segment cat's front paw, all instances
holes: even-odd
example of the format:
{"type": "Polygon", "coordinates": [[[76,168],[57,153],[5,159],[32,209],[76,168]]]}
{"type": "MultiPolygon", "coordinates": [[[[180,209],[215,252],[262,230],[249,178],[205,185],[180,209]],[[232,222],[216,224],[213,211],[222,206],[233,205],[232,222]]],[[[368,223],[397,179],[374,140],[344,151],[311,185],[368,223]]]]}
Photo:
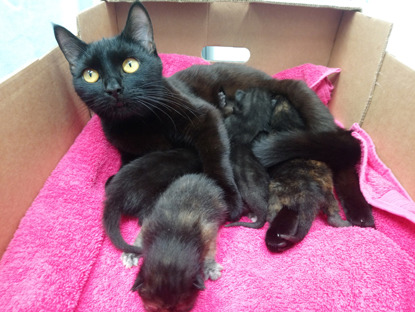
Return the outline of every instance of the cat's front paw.
{"type": "Polygon", "coordinates": [[[205,280],[209,279],[214,280],[216,280],[220,278],[221,276],[221,271],[223,270],[223,266],[219,264],[213,259],[209,259],[204,261],[204,274],[205,280]]]}
{"type": "Polygon", "coordinates": [[[128,269],[133,267],[134,266],[138,266],[139,256],[133,253],[129,253],[123,252],[121,256],[121,259],[124,266],[128,269]]]}

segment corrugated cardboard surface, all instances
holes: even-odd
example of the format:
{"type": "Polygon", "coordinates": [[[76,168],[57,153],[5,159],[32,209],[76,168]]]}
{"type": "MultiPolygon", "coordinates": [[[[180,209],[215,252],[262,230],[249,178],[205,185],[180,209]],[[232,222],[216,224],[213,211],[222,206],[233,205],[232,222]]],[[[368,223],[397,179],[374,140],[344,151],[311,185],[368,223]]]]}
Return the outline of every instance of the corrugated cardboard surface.
{"type": "Polygon", "coordinates": [[[350,127],[353,123],[361,121],[365,112],[367,106],[371,99],[379,70],[382,64],[386,46],[390,33],[392,25],[377,19],[371,18],[359,13],[346,12],[343,17],[336,39],[333,49],[331,59],[328,64],[329,67],[339,67],[343,70],[337,81],[330,106],[332,112],[346,127],[350,127]]]}
{"type": "Polygon", "coordinates": [[[372,102],[368,109],[366,117],[363,121],[362,126],[371,136],[375,144],[377,153],[384,163],[391,168],[396,177],[405,188],[412,198],[415,198],[415,115],[415,72],[398,61],[392,56],[387,54],[383,63],[376,86],[372,102]]]}
{"type": "Polygon", "coordinates": [[[40,60],[35,62],[28,67],[0,85],[0,134],[1,138],[0,149],[0,183],[1,187],[0,196],[0,254],[2,254],[16,229],[20,220],[43,185],[50,173],[70,146],[89,118],[89,113],[74,93],[71,81],[68,65],[60,50],[56,49],[40,60]]]}

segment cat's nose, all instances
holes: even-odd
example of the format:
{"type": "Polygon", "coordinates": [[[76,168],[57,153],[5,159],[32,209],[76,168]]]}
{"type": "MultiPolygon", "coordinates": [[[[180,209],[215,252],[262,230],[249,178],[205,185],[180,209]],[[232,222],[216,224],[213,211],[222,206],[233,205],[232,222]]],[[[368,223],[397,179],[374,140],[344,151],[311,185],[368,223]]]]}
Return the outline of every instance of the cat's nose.
{"type": "Polygon", "coordinates": [[[114,97],[114,98],[118,98],[120,94],[122,91],[122,89],[120,85],[117,80],[113,79],[114,80],[109,81],[105,89],[105,92],[110,95],[114,97]]]}

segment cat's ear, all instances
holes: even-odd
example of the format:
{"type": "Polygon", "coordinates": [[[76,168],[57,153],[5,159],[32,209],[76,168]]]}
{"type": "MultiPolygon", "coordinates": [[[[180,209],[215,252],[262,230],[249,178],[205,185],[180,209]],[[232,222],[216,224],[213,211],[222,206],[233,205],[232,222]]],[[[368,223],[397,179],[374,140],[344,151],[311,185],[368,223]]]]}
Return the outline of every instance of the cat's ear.
{"type": "Polygon", "coordinates": [[[241,102],[243,99],[246,93],[242,90],[240,90],[238,89],[235,93],[235,99],[237,102],[241,102]]]}
{"type": "Polygon", "coordinates": [[[68,62],[72,71],[72,69],[76,63],[79,57],[87,48],[87,44],[78,38],[65,28],[61,26],[54,24],[54,34],[59,46],[68,62]]]}
{"type": "Polygon", "coordinates": [[[126,24],[122,33],[122,36],[128,40],[141,43],[150,53],[156,52],[156,47],[154,42],[152,22],[148,13],[144,6],[139,2],[135,2],[130,8],[126,24]]]}
{"type": "Polygon", "coordinates": [[[137,291],[141,289],[143,287],[144,281],[141,275],[142,274],[138,274],[138,275],[131,289],[132,292],[137,291]]]}
{"type": "Polygon", "coordinates": [[[206,287],[205,286],[204,279],[202,275],[203,274],[198,274],[196,277],[196,279],[194,283],[192,284],[199,290],[205,290],[206,287]]]}

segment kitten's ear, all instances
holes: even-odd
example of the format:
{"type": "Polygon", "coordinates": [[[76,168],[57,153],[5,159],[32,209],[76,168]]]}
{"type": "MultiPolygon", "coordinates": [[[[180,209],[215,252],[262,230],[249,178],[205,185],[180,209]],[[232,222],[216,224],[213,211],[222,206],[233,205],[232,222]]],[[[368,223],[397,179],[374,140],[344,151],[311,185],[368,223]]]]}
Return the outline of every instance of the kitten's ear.
{"type": "Polygon", "coordinates": [[[122,33],[122,36],[128,40],[139,42],[151,53],[156,52],[156,47],[154,42],[152,22],[148,13],[144,6],[139,2],[135,2],[130,8],[126,24],[122,33]]]}
{"type": "Polygon", "coordinates": [[[80,55],[86,50],[87,44],[78,38],[65,28],[61,26],[54,24],[54,34],[59,46],[63,53],[65,57],[69,63],[71,69],[73,68],[80,55]]]}
{"type": "Polygon", "coordinates": [[[246,93],[242,90],[240,90],[238,89],[235,93],[235,99],[237,102],[241,102],[243,99],[246,93]]]}
{"type": "Polygon", "coordinates": [[[199,290],[205,290],[206,287],[205,286],[204,279],[202,275],[203,274],[198,274],[196,277],[196,279],[194,283],[192,284],[199,290]]]}
{"type": "Polygon", "coordinates": [[[140,290],[143,286],[144,282],[143,277],[142,279],[141,274],[138,274],[138,275],[131,289],[132,292],[140,290]]]}

